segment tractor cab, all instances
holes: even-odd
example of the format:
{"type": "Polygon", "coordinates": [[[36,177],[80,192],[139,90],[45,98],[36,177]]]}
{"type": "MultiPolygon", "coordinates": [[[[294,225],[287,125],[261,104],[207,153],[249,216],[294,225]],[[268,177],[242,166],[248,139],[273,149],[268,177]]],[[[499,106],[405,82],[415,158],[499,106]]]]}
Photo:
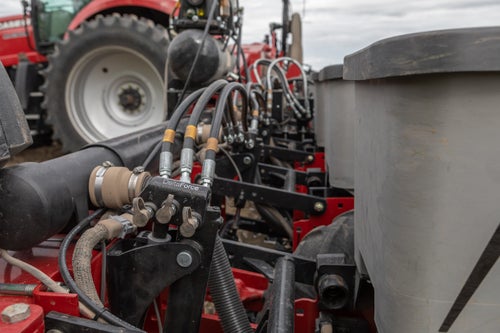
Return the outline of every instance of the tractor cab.
{"type": "MultiPolygon", "coordinates": [[[[31,0],[31,16],[36,46],[38,52],[46,55],[52,51],[55,42],[63,39],[68,27],[73,19],[80,10],[92,0],[31,0]]],[[[23,5],[28,7],[28,2],[24,0],[23,5]]]]}

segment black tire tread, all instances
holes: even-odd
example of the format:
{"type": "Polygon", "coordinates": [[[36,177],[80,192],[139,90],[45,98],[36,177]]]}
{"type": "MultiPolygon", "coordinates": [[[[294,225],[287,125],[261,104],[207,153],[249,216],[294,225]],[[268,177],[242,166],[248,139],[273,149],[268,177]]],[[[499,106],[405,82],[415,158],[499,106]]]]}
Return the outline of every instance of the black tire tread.
{"type": "MultiPolygon", "coordinates": [[[[84,145],[89,143],[79,136],[73,128],[72,130],[72,125],[63,112],[68,113],[65,109],[64,97],[66,78],[64,72],[69,73],[70,68],[63,68],[67,62],[77,62],[69,60],[74,52],[75,44],[82,40],[84,36],[90,33],[98,33],[101,29],[105,34],[110,28],[117,29],[122,29],[126,31],[131,31],[142,36],[152,42],[158,50],[163,50],[166,59],[166,53],[169,43],[169,35],[163,26],[159,25],[148,19],[138,17],[132,14],[122,15],[116,13],[108,16],[98,15],[93,19],[89,21],[85,21],[76,29],[68,32],[67,38],[57,43],[52,54],[48,55],[48,67],[41,73],[46,79],[40,90],[44,93],[44,100],[42,103],[42,107],[47,110],[47,123],[53,127],[53,139],[58,140],[63,144],[63,151],[68,152],[74,151],[79,149],[84,145]]],[[[164,68],[160,68],[158,73],[163,77],[164,68]]]]}

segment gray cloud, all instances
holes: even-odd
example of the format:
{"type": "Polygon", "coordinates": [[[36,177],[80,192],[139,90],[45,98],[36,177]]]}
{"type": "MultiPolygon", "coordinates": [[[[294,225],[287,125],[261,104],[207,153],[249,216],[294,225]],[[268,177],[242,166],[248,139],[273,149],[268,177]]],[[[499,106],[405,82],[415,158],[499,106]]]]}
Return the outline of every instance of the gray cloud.
{"type": "MultiPolygon", "coordinates": [[[[383,0],[307,0],[305,4],[305,17],[303,17],[303,40],[306,63],[311,64],[315,70],[331,64],[341,62],[344,56],[363,48],[380,39],[402,34],[433,30],[455,28],[500,25],[500,0],[421,0],[417,1],[383,0]]],[[[244,42],[248,43],[262,41],[265,34],[269,33],[269,23],[281,21],[281,0],[240,0],[240,4],[245,7],[244,32],[244,42]]],[[[0,16],[13,13],[21,13],[20,0],[1,0],[0,16]]],[[[304,0],[291,0],[293,11],[303,13],[304,0]]]]}

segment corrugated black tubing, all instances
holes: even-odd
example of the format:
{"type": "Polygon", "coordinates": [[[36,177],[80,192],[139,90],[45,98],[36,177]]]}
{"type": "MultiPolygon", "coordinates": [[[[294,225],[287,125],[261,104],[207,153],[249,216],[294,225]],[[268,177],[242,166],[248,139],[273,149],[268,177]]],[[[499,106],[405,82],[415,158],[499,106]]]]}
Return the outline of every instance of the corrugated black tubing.
{"type": "Polygon", "coordinates": [[[211,295],[215,305],[218,314],[221,319],[222,326],[225,333],[253,333],[252,329],[236,288],[232,272],[228,258],[221,240],[218,236],[216,239],[209,279],[208,283],[211,295]]]}

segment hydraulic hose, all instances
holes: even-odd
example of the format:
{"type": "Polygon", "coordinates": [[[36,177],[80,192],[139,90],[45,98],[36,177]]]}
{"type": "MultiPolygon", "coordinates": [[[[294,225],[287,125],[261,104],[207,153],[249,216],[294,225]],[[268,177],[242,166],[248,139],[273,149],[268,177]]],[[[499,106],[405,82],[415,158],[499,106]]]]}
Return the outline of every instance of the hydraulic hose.
{"type": "Polygon", "coordinates": [[[175,130],[176,129],[181,118],[192,104],[200,97],[205,90],[205,88],[202,88],[195,91],[186,97],[174,112],[169,120],[168,119],[167,125],[167,129],[175,130]]]}
{"type": "MultiPolygon", "coordinates": [[[[311,117],[310,116],[310,111],[308,98],[307,93],[307,78],[305,73],[300,63],[298,63],[295,59],[287,57],[282,57],[284,58],[279,58],[271,62],[268,68],[266,78],[268,89],[271,89],[271,73],[273,68],[279,63],[285,61],[289,61],[295,64],[299,69],[303,78],[303,89],[305,104],[305,108],[301,105],[292,93],[290,96],[295,104],[296,104],[301,113],[304,113],[307,118],[311,117]]],[[[282,85],[288,88],[287,84],[287,80],[285,79],[286,82],[282,85]]],[[[272,102],[272,93],[271,96],[268,96],[268,102],[270,98],[272,102]]]]}
{"type": "MultiPolygon", "coordinates": [[[[286,78],[286,75],[280,67],[275,66],[271,66],[272,62],[266,59],[260,59],[260,63],[268,66],[268,75],[266,83],[267,85],[267,106],[268,112],[271,112],[273,96],[272,91],[272,84],[270,74],[274,69],[282,86],[284,95],[288,103],[298,118],[302,118],[302,113],[306,113],[306,111],[299,102],[294,96],[288,85],[288,82],[286,78]]],[[[255,66],[254,71],[255,75],[259,75],[257,74],[255,66]]],[[[260,78],[258,78],[259,83],[261,83],[260,78]]]]}
{"type": "Polygon", "coordinates": [[[199,98],[197,103],[190,116],[185,135],[184,139],[183,148],[193,148],[195,141],[196,126],[203,111],[210,100],[219,90],[225,87],[229,83],[225,80],[217,80],[208,86],[199,98]]]}
{"type": "MultiPolygon", "coordinates": [[[[246,125],[246,117],[248,104],[248,96],[245,88],[241,83],[235,82],[231,82],[225,86],[220,94],[212,120],[209,138],[207,141],[205,159],[203,162],[201,177],[202,183],[205,186],[210,187],[213,181],[215,170],[215,159],[218,148],[219,141],[218,141],[222,120],[224,116],[227,105],[230,101],[230,94],[234,91],[240,91],[243,101],[242,119],[244,124],[246,125]]],[[[248,130],[248,126],[244,126],[244,130],[248,130]]]]}
{"type": "Polygon", "coordinates": [[[201,114],[212,97],[221,89],[225,87],[228,83],[226,80],[217,80],[208,86],[199,98],[192,112],[187,125],[184,137],[183,146],[181,153],[181,174],[180,181],[188,183],[192,182],[190,178],[193,166],[194,149],[197,130],[197,124],[201,115],[201,114]]]}
{"type": "Polygon", "coordinates": [[[179,106],[175,111],[170,119],[168,120],[166,129],[164,135],[162,147],[162,152],[171,151],[171,145],[173,144],[175,137],[176,129],[178,125],[180,120],[185,113],[194,102],[201,96],[205,89],[206,88],[202,88],[190,94],[179,106]]]}
{"type": "Polygon", "coordinates": [[[107,219],[100,222],[93,227],[84,232],[77,242],[74,250],[72,262],[75,280],[76,283],[82,290],[93,302],[102,307],[104,306],[96,290],[92,275],[91,268],[92,252],[94,247],[102,241],[105,240],[117,237],[121,232],[122,228],[122,224],[116,220],[112,219],[107,219]]]}
{"type": "Polygon", "coordinates": [[[128,329],[135,332],[145,332],[133,326],[114,315],[105,308],[94,303],[78,286],[71,276],[67,264],[66,257],[69,246],[76,235],[89,226],[91,222],[98,216],[103,213],[104,209],[99,209],[84,219],[73,228],[66,236],[61,243],[58,261],[58,263],[61,275],[65,283],[74,293],[78,294],[79,300],[93,312],[96,314],[95,320],[101,318],[110,324],[128,329]]]}
{"type": "Polygon", "coordinates": [[[228,258],[221,240],[217,236],[215,245],[208,283],[211,295],[215,305],[216,310],[221,320],[223,331],[227,333],[253,333],[247,316],[238,294],[228,258]]]}
{"type": "Polygon", "coordinates": [[[167,178],[171,176],[173,160],[173,155],[172,148],[175,138],[176,130],[180,121],[182,117],[193,103],[201,96],[205,89],[206,88],[202,88],[190,94],[177,108],[172,116],[167,123],[167,127],[164,134],[161,144],[161,148],[159,166],[159,172],[161,176],[167,178]]]}
{"type": "Polygon", "coordinates": [[[219,97],[212,123],[210,134],[210,137],[214,138],[218,138],[220,130],[222,117],[223,117],[225,107],[228,102],[230,94],[235,90],[239,91],[243,99],[242,118],[242,122],[244,131],[247,131],[248,129],[246,121],[248,103],[248,99],[247,92],[244,86],[241,83],[233,82],[226,85],[223,89],[219,97]]]}

